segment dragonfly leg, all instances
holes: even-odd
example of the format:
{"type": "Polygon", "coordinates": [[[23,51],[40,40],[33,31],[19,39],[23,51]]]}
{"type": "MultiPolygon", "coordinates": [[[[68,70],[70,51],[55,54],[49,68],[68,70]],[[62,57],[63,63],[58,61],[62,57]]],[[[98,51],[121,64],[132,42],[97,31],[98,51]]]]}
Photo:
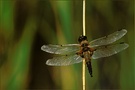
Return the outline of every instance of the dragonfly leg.
{"type": "Polygon", "coordinates": [[[96,49],[94,48],[90,48],[91,53],[92,52],[96,51],[96,49]]]}
{"type": "Polygon", "coordinates": [[[83,52],[82,51],[79,51],[75,54],[82,56],[80,57],[84,58],[83,52]]]}
{"type": "Polygon", "coordinates": [[[96,51],[96,49],[95,48],[91,48],[89,49],[90,53],[90,56],[92,56],[94,51],[96,51]]]}

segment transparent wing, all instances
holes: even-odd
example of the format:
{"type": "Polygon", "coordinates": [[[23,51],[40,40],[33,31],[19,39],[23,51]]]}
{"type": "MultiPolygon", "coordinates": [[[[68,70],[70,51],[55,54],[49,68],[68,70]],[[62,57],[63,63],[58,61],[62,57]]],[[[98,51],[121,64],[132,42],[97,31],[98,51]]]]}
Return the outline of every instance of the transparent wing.
{"type": "Polygon", "coordinates": [[[82,58],[78,55],[74,54],[75,55],[64,55],[51,58],[53,59],[48,59],[46,63],[47,65],[54,66],[65,66],[70,65],[76,63],[82,62],[82,58]]]}
{"type": "Polygon", "coordinates": [[[104,57],[107,57],[115,54],[127,48],[129,45],[125,43],[118,43],[120,44],[115,44],[106,46],[102,46],[97,48],[96,51],[95,50],[92,56],[92,59],[96,59],[104,57]]]}
{"type": "Polygon", "coordinates": [[[64,54],[62,55],[70,53],[74,53],[78,51],[80,49],[79,44],[68,44],[66,45],[44,45],[41,47],[41,51],[42,50],[46,52],[56,54],[64,54]]]}
{"type": "Polygon", "coordinates": [[[124,36],[127,32],[127,30],[123,29],[119,31],[117,31],[107,36],[102,37],[98,39],[96,39],[90,42],[90,46],[93,47],[95,47],[103,45],[107,45],[112,43],[124,36]]]}

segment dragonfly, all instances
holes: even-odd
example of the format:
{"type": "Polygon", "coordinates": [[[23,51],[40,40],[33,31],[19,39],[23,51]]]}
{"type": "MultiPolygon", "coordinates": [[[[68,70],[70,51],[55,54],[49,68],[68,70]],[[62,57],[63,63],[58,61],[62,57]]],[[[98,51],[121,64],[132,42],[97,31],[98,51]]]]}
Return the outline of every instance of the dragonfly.
{"type": "Polygon", "coordinates": [[[93,59],[97,59],[105,57],[111,56],[118,53],[119,52],[126,49],[129,45],[127,43],[123,42],[117,43],[113,43],[123,37],[127,32],[126,28],[121,30],[119,30],[109,35],[93,40],[90,42],[89,43],[87,37],[82,35],[80,37],[79,35],[78,42],[80,43],[76,44],[72,44],[58,45],[48,44],[50,45],[44,45],[41,47],[41,51],[42,50],[49,53],[54,54],[56,55],[52,58],[47,60],[46,63],[47,65],[54,66],[64,66],[71,65],[73,64],[82,62],[83,58],[85,59],[88,70],[92,78],[92,69],[91,60],[93,59]]]}

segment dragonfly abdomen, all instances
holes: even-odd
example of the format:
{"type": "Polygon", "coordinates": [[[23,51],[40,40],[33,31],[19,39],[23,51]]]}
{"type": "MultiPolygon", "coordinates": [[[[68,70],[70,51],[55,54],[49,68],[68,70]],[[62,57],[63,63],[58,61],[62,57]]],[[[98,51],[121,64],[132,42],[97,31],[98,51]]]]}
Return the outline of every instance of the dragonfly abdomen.
{"type": "Polygon", "coordinates": [[[90,72],[91,77],[93,77],[92,74],[92,69],[91,60],[90,51],[86,51],[88,52],[84,52],[83,54],[88,68],[89,74],[90,72]]]}
{"type": "Polygon", "coordinates": [[[93,77],[92,72],[92,68],[91,61],[88,61],[86,62],[88,70],[91,76],[92,77],[93,77]]]}

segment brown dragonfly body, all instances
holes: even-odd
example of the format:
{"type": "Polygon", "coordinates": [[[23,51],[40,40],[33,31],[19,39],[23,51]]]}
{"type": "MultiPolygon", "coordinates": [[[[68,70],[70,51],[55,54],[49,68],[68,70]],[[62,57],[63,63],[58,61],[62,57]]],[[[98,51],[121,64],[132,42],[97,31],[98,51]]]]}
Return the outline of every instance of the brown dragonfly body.
{"type": "Polygon", "coordinates": [[[76,54],[81,56],[81,57],[85,59],[89,72],[92,78],[92,68],[91,61],[91,57],[93,54],[93,52],[97,49],[90,48],[90,46],[86,36],[81,35],[78,39],[78,40],[80,44],[80,52],[79,50],[76,54]]]}

